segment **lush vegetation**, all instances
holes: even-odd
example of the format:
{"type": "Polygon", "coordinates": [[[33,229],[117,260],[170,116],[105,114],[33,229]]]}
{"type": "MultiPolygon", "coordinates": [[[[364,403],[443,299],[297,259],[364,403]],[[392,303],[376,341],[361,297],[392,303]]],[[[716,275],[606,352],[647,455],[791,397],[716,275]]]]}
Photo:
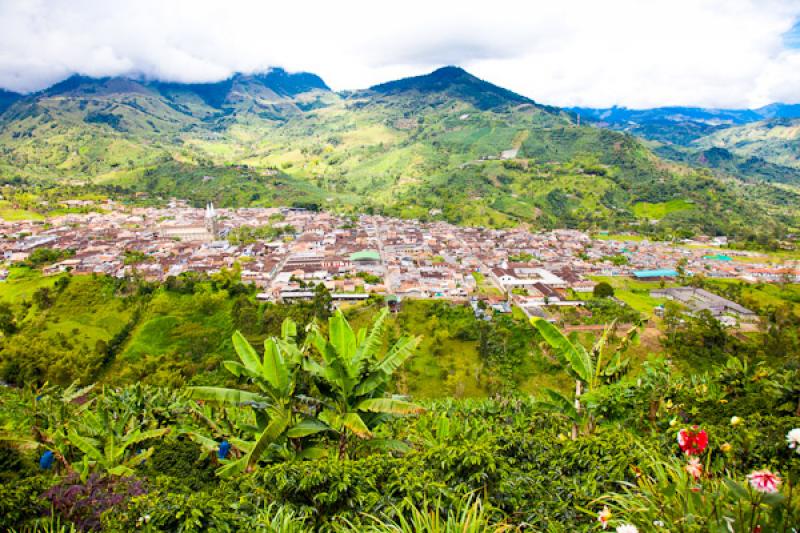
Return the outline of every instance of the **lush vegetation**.
{"type": "MultiPolygon", "coordinates": [[[[9,204],[0,205],[0,217],[15,218],[62,212],[58,204],[42,204],[42,188],[58,183],[139,203],[160,203],[171,197],[186,198],[200,206],[210,201],[222,206],[298,205],[349,212],[373,212],[404,217],[444,219],[456,223],[505,227],[525,223],[537,228],[576,227],[587,229],[634,230],[665,238],[703,233],[776,241],[797,227],[797,190],[759,182],[729,167],[727,172],[693,168],[695,161],[668,162],[660,159],[649,147],[630,135],[596,127],[576,126],[573,114],[540,104],[475,78],[460,69],[445,68],[426,76],[397,81],[354,93],[333,94],[323,83],[289,83],[293,90],[276,90],[274,78],[241,75],[221,83],[202,86],[74,77],[38,95],[18,100],[0,115],[0,178],[16,190],[9,204]]],[[[287,81],[307,75],[292,74],[287,81]]]]}
{"type": "MultiPolygon", "coordinates": [[[[567,337],[548,322],[494,313],[489,321],[477,319],[471,307],[439,301],[405,301],[395,315],[376,298],[343,312],[333,312],[323,289],[313,301],[290,305],[258,304],[233,269],[214,276],[181,276],[159,286],[138,280],[66,275],[45,277],[17,268],[0,288],[3,379],[15,385],[0,389],[0,525],[5,529],[200,531],[500,531],[518,528],[552,531],[585,531],[634,525],[641,531],[787,531],[800,520],[800,500],[795,489],[800,473],[800,391],[800,317],[795,286],[755,286],[705,281],[707,288],[749,304],[761,313],[764,327],[743,337],[703,314],[692,318],[669,304],[657,324],[663,336],[654,346],[651,331],[609,296],[590,299],[606,328],[567,337]]],[[[617,294],[638,289],[609,282],[617,294]]]]}

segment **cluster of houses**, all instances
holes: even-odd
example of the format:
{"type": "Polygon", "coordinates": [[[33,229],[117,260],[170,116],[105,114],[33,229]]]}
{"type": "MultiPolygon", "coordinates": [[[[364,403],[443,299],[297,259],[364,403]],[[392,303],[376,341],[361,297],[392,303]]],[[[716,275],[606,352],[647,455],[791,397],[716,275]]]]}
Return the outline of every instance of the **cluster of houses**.
{"type": "Polygon", "coordinates": [[[766,281],[800,280],[797,265],[775,267],[753,252],[726,251],[726,256],[710,244],[687,247],[636,239],[599,240],[577,230],[533,232],[520,228],[504,230],[456,226],[443,222],[423,222],[377,216],[341,217],[331,213],[285,208],[216,209],[211,203],[201,210],[175,200],[166,208],[127,207],[108,201],[99,212],[69,214],[42,221],[0,221],[0,254],[7,265],[26,260],[36,248],[73,249],[71,257],[44,267],[44,274],[63,272],[108,274],[114,276],[138,275],[151,280],[162,280],[188,271],[212,273],[239,265],[243,281],[257,285],[259,298],[278,301],[312,297],[315,285],[324,284],[338,300],[361,300],[374,293],[401,298],[440,298],[465,301],[479,293],[501,307],[510,300],[529,311],[544,305],[579,305],[574,293],[592,292],[591,276],[634,276],[657,280],[676,276],[679,263],[689,272],[701,272],[707,276],[766,281]],[[286,229],[267,239],[234,239],[242,227],[286,229]]]}

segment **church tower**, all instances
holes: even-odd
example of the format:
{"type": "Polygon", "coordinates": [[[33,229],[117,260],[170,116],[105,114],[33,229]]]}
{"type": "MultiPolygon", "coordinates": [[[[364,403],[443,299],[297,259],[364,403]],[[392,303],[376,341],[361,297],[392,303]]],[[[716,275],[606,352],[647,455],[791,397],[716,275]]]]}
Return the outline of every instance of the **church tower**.
{"type": "Polygon", "coordinates": [[[218,227],[218,223],[216,213],[212,202],[209,202],[206,207],[205,214],[205,226],[207,230],[212,236],[213,239],[217,239],[219,235],[218,227]]]}

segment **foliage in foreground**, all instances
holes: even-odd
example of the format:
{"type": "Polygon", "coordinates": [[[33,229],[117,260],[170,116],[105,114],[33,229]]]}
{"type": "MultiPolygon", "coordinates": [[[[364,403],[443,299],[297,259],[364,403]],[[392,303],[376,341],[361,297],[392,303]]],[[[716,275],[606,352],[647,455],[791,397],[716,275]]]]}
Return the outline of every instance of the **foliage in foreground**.
{"type": "Polygon", "coordinates": [[[372,327],[355,332],[341,314],[335,314],[325,330],[313,325],[302,340],[292,320],[284,321],[282,335],[268,338],[262,355],[239,335],[233,340],[240,360],[226,365],[237,379],[236,387],[177,390],[138,385],[115,389],[98,387],[78,388],[0,389],[0,426],[4,443],[0,450],[0,527],[21,529],[53,518],[82,530],[217,531],[468,531],[528,528],[537,531],[588,531],[604,526],[643,531],[782,531],[800,522],[800,502],[794,489],[800,478],[800,374],[788,358],[782,367],[733,357],[703,374],[679,375],[666,360],[649,360],[637,376],[623,377],[621,351],[633,334],[613,344],[612,355],[601,342],[593,351],[580,348],[551,327],[536,325],[566,371],[581,384],[581,419],[552,416],[552,406],[536,398],[507,396],[485,401],[438,401],[417,406],[386,394],[390,376],[414,346],[414,338],[380,343],[383,314],[372,327]],[[582,422],[573,440],[568,435],[575,421],[582,422]]]}

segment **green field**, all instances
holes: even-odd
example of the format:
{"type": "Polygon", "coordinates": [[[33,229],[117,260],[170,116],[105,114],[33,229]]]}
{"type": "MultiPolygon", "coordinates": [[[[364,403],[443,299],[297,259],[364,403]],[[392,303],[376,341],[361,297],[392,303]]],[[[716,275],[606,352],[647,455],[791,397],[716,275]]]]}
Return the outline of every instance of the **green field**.
{"type": "MultiPolygon", "coordinates": [[[[657,282],[638,281],[627,277],[615,276],[611,277],[599,276],[592,276],[591,279],[598,282],[604,281],[610,284],[615,290],[615,297],[626,303],[634,309],[649,318],[654,316],[654,307],[664,304],[667,300],[651,297],[649,293],[652,290],[660,288],[660,284],[657,282]]],[[[667,287],[677,286],[677,283],[666,283],[667,287]]]]}
{"type": "Polygon", "coordinates": [[[0,200],[0,218],[1,218],[7,221],[32,220],[43,220],[44,216],[33,211],[18,208],[14,208],[10,202],[5,200],[0,200]]]}
{"type": "Polygon", "coordinates": [[[689,210],[694,208],[693,204],[681,199],[677,199],[659,203],[640,202],[633,204],[633,211],[636,216],[642,218],[659,220],[671,213],[680,211],[689,210]]]}

